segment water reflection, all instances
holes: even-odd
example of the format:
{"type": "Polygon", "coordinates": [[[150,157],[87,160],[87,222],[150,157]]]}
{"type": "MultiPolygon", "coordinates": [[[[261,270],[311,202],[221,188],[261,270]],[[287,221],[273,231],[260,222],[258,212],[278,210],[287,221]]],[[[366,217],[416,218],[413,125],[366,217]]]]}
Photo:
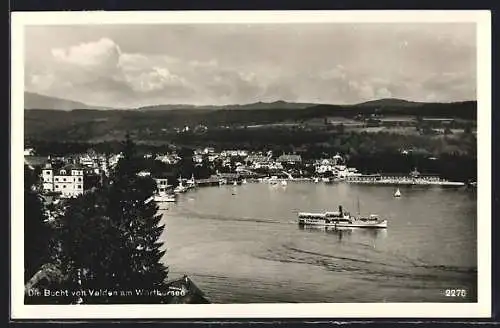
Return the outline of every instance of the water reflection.
{"type": "Polygon", "coordinates": [[[338,239],[341,240],[344,238],[354,236],[363,236],[381,239],[385,238],[387,235],[387,229],[371,229],[357,228],[341,227],[343,228],[335,227],[311,226],[299,226],[299,230],[315,233],[323,233],[330,234],[338,236],[338,239]]]}

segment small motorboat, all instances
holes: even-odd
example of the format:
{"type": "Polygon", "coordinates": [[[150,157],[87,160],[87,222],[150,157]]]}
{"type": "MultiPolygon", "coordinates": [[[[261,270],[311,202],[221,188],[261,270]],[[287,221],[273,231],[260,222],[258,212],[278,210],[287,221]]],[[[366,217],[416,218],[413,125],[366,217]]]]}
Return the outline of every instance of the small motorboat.
{"type": "Polygon", "coordinates": [[[287,181],[286,180],[282,180],[281,183],[282,186],[287,186],[287,181]]]}
{"type": "Polygon", "coordinates": [[[159,193],[155,195],[154,196],[154,201],[158,203],[169,202],[176,202],[176,196],[175,194],[159,193]]]}
{"type": "Polygon", "coordinates": [[[178,185],[174,190],[174,193],[178,194],[179,193],[185,193],[188,189],[188,188],[184,186],[181,184],[182,185],[178,185]]]}
{"type": "Polygon", "coordinates": [[[401,193],[399,189],[399,187],[394,194],[394,197],[399,198],[397,197],[401,197],[401,193]]]}
{"type": "Polygon", "coordinates": [[[272,176],[272,177],[268,179],[268,183],[272,185],[274,185],[278,184],[278,177],[276,176],[272,176]]]}

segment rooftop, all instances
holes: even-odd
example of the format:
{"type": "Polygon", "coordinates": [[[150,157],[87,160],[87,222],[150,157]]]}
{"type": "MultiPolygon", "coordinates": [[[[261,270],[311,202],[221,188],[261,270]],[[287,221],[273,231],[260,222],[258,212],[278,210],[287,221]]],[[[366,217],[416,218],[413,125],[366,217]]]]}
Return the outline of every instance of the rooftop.
{"type": "Polygon", "coordinates": [[[86,168],[82,165],[78,164],[67,164],[69,165],[65,165],[62,169],[69,170],[83,170],[86,168]]]}
{"type": "Polygon", "coordinates": [[[302,160],[301,156],[300,155],[290,154],[285,154],[278,157],[278,161],[283,162],[301,162],[302,160]]]}
{"type": "Polygon", "coordinates": [[[48,157],[38,156],[24,156],[24,160],[25,164],[33,166],[42,166],[48,162],[48,157]]]}

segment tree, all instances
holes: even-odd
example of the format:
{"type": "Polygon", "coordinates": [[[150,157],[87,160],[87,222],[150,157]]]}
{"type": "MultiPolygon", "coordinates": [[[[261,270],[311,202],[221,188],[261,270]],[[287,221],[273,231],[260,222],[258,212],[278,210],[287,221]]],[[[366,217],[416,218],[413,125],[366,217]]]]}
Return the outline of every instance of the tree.
{"type": "Polygon", "coordinates": [[[51,229],[45,221],[46,217],[44,211],[42,198],[32,188],[36,183],[36,176],[31,169],[26,166],[24,168],[25,177],[24,194],[24,266],[25,282],[31,278],[49,258],[49,250],[51,235],[51,229]]]}
{"type": "Polygon", "coordinates": [[[178,174],[184,177],[190,177],[195,171],[195,166],[193,160],[193,151],[190,149],[185,148],[181,148],[178,153],[180,159],[176,166],[178,170],[178,174]]]}
{"type": "MultiPolygon", "coordinates": [[[[163,243],[158,241],[164,230],[164,225],[159,225],[161,215],[157,215],[158,206],[151,198],[156,188],[154,180],[149,177],[141,177],[136,174],[140,171],[134,143],[127,134],[123,152],[124,157],[120,160],[111,176],[111,182],[107,191],[108,200],[106,214],[120,233],[119,240],[115,249],[111,252],[110,267],[114,287],[130,290],[145,290],[162,289],[165,285],[165,280],[167,276],[167,268],[160,262],[165,252],[161,248],[163,243]]],[[[119,298],[125,302],[156,303],[160,299],[148,297],[138,297],[134,295],[133,299],[119,298]]]]}
{"type": "Polygon", "coordinates": [[[201,166],[196,167],[195,170],[195,176],[198,178],[204,179],[205,178],[209,178],[214,172],[211,167],[211,164],[209,160],[208,156],[204,155],[202,161],[201,166]]]}
{"type": "MultiPolygon", "coordinates": [[[[124,156],[118,163],[106,184],[100,188],[69,201],[58,233],[58,253],[55,261],[66,278],[61,287],[73,290],[95,290],[104,289],[120,291],[133,291],[132,295],[115,295],[94,297],[87,295],[82,297],[84,303],[161,303],[167,300],[163,297],[136,294],[137,292],[157,290],[164,291],[167,275],[167,268],[160,262],[165,252],[160,249],[164,243],[158,241],[165,227],[159,224],[162,215],[156,215],[158,208],[152,197],[157,185],[152,178],[136,175],[142,170],[141,161],[136,153],[134,144],[127,135],[123,151],[124,156]]],[[[66,302],[76,302],[75,296],[66,300],[66,302]]]]}
{"type": "MultiPolygon", "coordinates": [[[[106,194],[103,190],[85,194],[75,199],[69,200],[67,209],[61,221],[61,226],[58,232],[59,252],[56,260],[63,275],[67,277],[63,287],[72,290],[77,290],[81,288],[97,290],[114,286],[114,276],[115,268],[113,268],[111,259],[116,255],[118,250],[122,247],[121,232],[113,223],[106,214],[107,201],[106,194]]],[[[102,296],[88,298],[84,297],[83,302],[88,303],[105,303],[110,301],[110,297],[102,296]]],[[[75,297],[66,300],[72,302],[76,301],[75,297]]]]}

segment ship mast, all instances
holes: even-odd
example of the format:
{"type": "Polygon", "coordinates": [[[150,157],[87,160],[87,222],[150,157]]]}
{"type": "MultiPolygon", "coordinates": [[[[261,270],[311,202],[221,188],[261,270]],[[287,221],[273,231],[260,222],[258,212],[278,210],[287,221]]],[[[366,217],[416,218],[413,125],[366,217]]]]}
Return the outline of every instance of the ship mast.
{"type": "Polygon", "coordinates": [[[357,198],[357,212],[359,218],[360,215],[360,206],[359,195],[357,198]]]}

